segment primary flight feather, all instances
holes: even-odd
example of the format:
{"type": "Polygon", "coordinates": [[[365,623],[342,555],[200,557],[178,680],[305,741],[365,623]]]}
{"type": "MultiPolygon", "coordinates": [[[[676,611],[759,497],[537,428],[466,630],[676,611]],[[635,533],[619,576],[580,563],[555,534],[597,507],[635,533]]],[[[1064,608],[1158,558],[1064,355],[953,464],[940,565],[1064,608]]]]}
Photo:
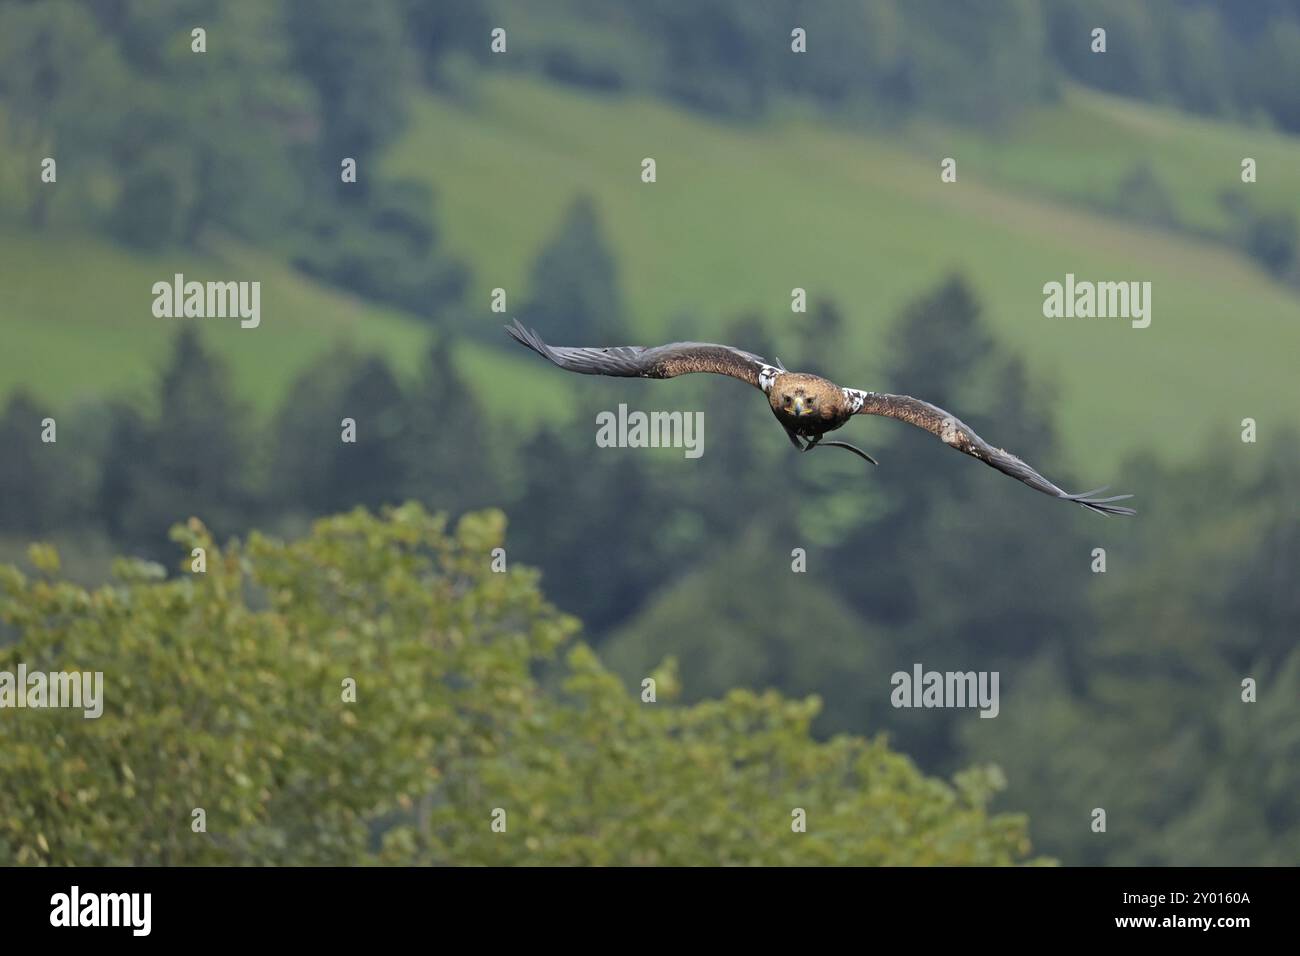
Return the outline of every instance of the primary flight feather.
{"type": "Polygon", "coordinates": [[[930,432],[944,443],[1048,495],[1076,503],[1102,515],[1134,515],[1134,509],[1114,504],[1133,496],[1093,497],[1105,489],[1077,494],[1067,493],[1015,455],[989,444],[962,421],[935,405],[913,397],[846,388],[813,374],[790,372],[756,355],[725,345],[685,342],[653,347],[628,346],[601,348],[551,346],[517,321],[505,329],[515,340],[561,368],[582,374],[666,379],[693,373],[714,373],[740,379],[761,390],[792,443],[803,452],[824,446],[845,447],[875,464],[872,457],[849,443],[823,440],[826,433],[840,428],[855,415],[866,414],[895,418],[930,432]]]}

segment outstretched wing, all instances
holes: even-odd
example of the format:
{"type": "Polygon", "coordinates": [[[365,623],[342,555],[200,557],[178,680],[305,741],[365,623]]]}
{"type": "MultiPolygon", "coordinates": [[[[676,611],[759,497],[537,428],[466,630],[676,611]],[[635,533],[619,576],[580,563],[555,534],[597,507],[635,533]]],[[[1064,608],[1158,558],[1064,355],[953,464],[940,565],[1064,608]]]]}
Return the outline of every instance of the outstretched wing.
{"type": "Polygon", "coordinates": [[[987,443],[967,425],[946,411],[929,403],[912,397],[863,391],[846,388],[844,392],[850,408],[854,413],[886,416],[904,421],[930,432],[952,447],[979,460],[1043,493],[1079,504],[1103,515],[1134,515],[1134,509],[1112,504],[1132,497],[1127,495],[1099,498],[1091,497],[1106,489],[1076,494],[1067,493],[1015,455],[987,443]]]}
{"type": "Polygon", "coordinates": [[[516,321],[505,329],[515,340],[561,368],[582,374],[665,379],[692,373],[712,373],[735,377],[767,392],[779,370],[758,356],[725,345],[685,342],[653,347],[628,346],[599,348],[549,346],[533,331],[516,321]]]}

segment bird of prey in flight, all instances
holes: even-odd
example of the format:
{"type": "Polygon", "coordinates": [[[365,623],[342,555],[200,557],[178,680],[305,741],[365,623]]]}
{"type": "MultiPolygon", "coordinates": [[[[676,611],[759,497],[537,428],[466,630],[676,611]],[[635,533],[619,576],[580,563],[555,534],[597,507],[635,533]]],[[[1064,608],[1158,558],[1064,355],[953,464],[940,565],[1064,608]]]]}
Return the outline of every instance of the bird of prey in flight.
{"type": "Polygon", "coordinates": [[[1015,455],[987,443],[967,425],[948,412],[925,401],[907,396],[845,388],[813,374],[788,372],[777,359],[775,366],[756,355],[725,345],[685,342],[647,348],[635,346],[596,348],[551,346],[516,320],[505,329],[518,342],[563,369],[581,374],[666,379],[693,373],[714,373],[739,379],[761,390],[792,443],[802,452],[829,446],[845,448],[876,464],[871,455],[845,442],[823,440],[826,433],[838,429],[859,413],[895,418],[930,432],[946,444],[1052,497],[1076,503],[1102,515],[1133,515],[1134,509],[1114,504],[1133,496],[1093,497],[1106,489],[1078,494],[1067,493],[1015,455]]]}

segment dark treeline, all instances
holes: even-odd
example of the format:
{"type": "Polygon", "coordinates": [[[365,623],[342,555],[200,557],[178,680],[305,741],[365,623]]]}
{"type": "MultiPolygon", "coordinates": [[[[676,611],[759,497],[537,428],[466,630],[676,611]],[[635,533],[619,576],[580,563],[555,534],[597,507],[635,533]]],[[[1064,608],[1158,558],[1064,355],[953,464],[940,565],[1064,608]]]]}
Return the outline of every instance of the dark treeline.
{"type": "Polygon", "coordinates": [[[1244,3],[1233,0],[999,0],[955,4],[946,0],[876,0],[866,3],[799,1],[756,3],[745,0],[655,0],[621,3],[561,0],[528,17],[529,0],[498,0],[488,5],[492,24],[522,23],[526,42],[517,60],[556,79],[602,89],[649,88],[693,107],[738,116],[760,113],[779,95],[807,97],[830,109],[880,117],[925,112],[981,123],[1006,119],[1026,106],[1052,97],[1063,78],[1127,96],[1170,103],[1198,113],[1266,120],[1291,131],[1300,131],[1300,3],[1290,0],[1244,3]],[[788,57],[792,28],[805,29],[810,57],[788,57]],[[1107,30],[1105,56],[1092,52],[1094,27],[1107,30]]]}

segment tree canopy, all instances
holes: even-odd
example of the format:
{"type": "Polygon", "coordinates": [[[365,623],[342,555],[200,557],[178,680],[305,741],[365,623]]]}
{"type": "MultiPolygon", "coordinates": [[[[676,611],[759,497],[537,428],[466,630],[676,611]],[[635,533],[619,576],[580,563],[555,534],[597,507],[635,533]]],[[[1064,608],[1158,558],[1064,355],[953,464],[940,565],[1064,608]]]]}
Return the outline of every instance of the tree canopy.
{"type": "Polygon", "coordinates": [[[0,649],[0,670],[104,672],[104,714],[95,720],[71,710],[14,710],[0,722],[0,864],[877,864],[1010,864],[1028,859],[1025,819],[986,810],[1001,777],[993,767],[965,770],[950,783],[925,776],[883,741],[843,735],[820,743],[808,731],[820,703],[740,690],[689,706],[671,703],[679,684],[671,661],[652,673],[657,700],[615,678],[577,637],[578,623],[547,605],[529,568],[492,571],[493,551],[504,544],[505,517],[497,510],[468,514],[453,527],[413,503],[375,516],[363,510],[319,520],[304,539],[286,543],[256,533],[220,549],[197,518],[172,530],[185,555],[179,575],[139,560],[120,560],[112,582],[90,591],[63,578],[53,548],[32,546],[32,573],[0,567],[0,616],[12,640],[0,649]],[[198,548],[204,548],[205,570],[192,571],[198,548]]]}

